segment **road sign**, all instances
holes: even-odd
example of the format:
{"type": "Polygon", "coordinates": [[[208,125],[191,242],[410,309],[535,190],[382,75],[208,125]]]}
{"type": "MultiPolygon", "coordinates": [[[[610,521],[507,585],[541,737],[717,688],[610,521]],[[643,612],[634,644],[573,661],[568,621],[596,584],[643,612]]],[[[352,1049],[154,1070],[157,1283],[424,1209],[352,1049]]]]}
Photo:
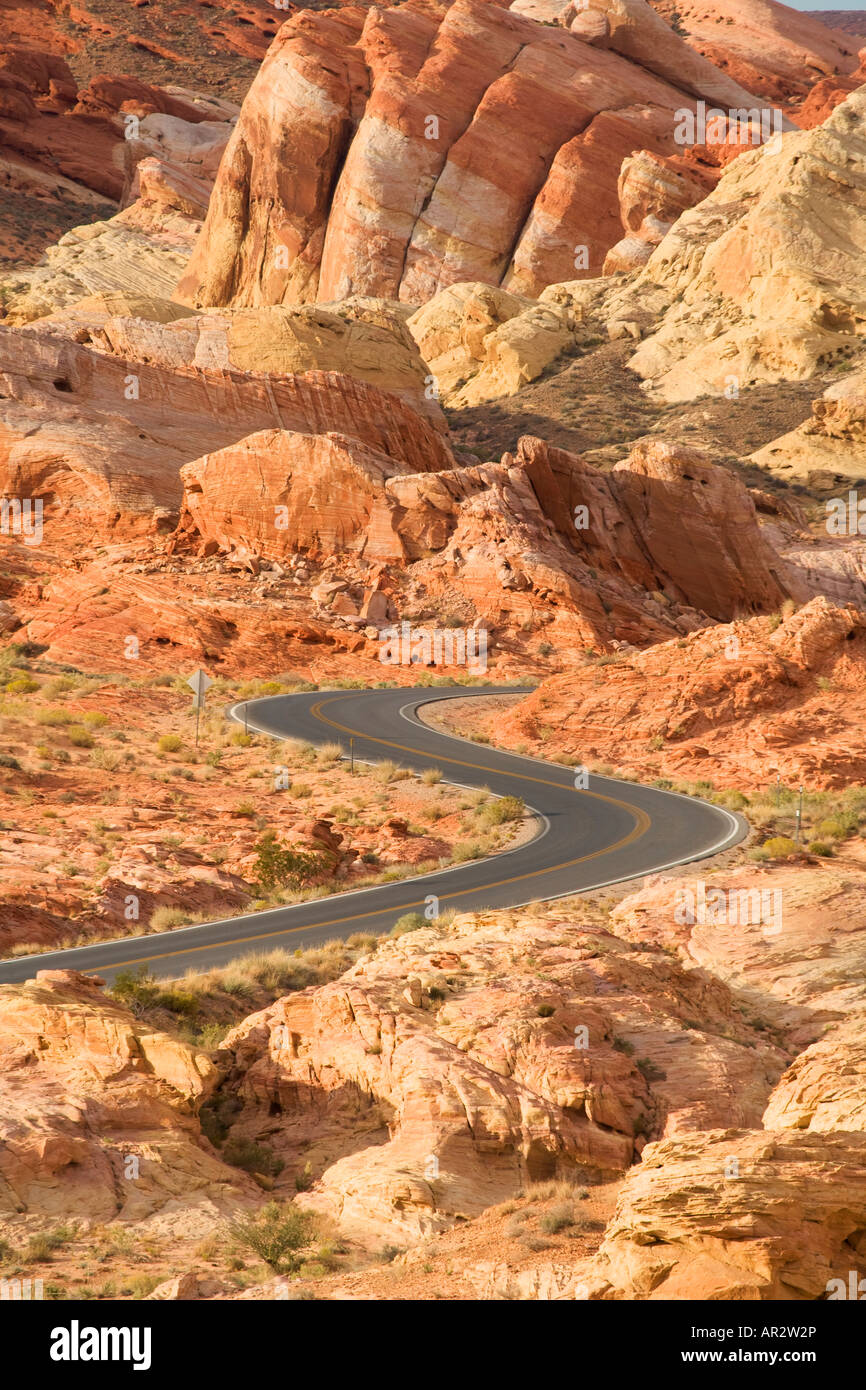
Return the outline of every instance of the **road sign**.
{"type": "Polygon", "coordinates": [[[200,712],[204,705],[206,691],[213,684],[213,680],[208,676],[206,672],[199,668],[188,678],[187,683],[194,692],[194,707],[197,713],[196,726],[196,748],[198,747],[199,737],[199,722],[200,712]]]}
{"type": "Polygon", "coordinates": [[[196,703],[198,707],[202,706],[204,701],[204,697],[207,690],[213,683],[212,679],[201,669],[197,669],[192,676],[188,678],[187,683],[193,691],[196,697],[196,703]]]}

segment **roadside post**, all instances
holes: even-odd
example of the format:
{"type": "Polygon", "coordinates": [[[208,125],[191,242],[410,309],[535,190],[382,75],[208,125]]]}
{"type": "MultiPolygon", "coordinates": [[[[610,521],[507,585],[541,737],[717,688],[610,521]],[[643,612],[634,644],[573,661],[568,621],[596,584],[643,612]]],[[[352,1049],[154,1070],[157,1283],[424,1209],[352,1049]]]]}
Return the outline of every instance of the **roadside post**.
{"type": "Polygon", "coordinates": [[[200,714],[205,702],[205,695],[207,690],[213,683],[212,679],[201,669],[197,669],[187,681],[194,694],[194,707],[196,711],[196,726],[195,747],[199,747],[199,736],[200,714]]]}

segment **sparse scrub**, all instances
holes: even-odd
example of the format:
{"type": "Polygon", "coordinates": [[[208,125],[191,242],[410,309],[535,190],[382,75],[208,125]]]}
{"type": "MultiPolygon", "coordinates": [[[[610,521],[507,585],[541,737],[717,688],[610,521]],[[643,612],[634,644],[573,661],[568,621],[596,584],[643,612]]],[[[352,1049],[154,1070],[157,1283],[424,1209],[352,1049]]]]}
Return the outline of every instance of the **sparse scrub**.
{"type": "Polygon", "coordinates": [[[252,1252],[279,1274],[293,1273],[299,1269],[301,1263],[299,1252],[311,1244],[315,1234],[316,1222],[313,1214],[292,1206],[270,1201],[256,1214],[237,1219],[228,1225],[228,1234],[237,1246],[252,1252]]]}
{"type": "Polygon", "coordinates": [[[390,931],[388,935],[395,938],[407,933],[429,926],[430,924],[422,914],[417,912],[410,912],[400,916],[390,931]]]}

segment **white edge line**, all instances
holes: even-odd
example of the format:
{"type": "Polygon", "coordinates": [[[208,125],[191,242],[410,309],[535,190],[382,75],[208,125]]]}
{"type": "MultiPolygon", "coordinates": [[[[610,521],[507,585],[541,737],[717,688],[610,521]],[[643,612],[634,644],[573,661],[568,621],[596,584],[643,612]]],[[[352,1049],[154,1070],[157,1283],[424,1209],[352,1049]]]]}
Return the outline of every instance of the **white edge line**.
{"type": "MultiPolygon", "coordinates": [[[[511,904],[506,907],[476,910],[515,910],[540,901],[556,901],[637,879],[696,862],[722,852],[735,842],[733,838],[744,825],[749,828],[744,817],[739,817],[724,808],[716,806],[699,798],[661,788],[650,788],[650,790],[691,802],[697,801],[728,818],[732,827],[722,841],[686,858],[673,860],[665,864],[627,875],[542,898],[532,898],[521,903],[511,904]]],[[[34,956],[11,957],[0,961],[0,969],[7,965],[43,960],[53,955],[60,955],[74,952],[103,949],[112,945],[164,936],[173,939],[186,932],[196,932],[206,927],[227,925],[247,919],[254,918],[263,922],[274,913],[282,914],[296,907],[300,908],[308,906],[309,902],[284,905],[280,907],[256,912],[240,914],[236,917],[192,924],[162,933],[144,933],[141,937],[133,936],[103,940],[78,947],[62,948],[55,952],[47,952],[34,956]]],[[[450,866],[425,874],[392,881],[396,883],[421,884],[434,878],[467,868],[469,863],[479,864],[491,860],[507,857],[524,849],[544,837],[550,829],[550,822],[544,813],[533,807],[527,805],[527,809],[542,823],[542,829],[531,840],[511,849],[462,864],[450,866]]],[[[443,737],[450,738],[476,748],[480,747],[475,741],[456,734],[445,734],[406,713],[412,702],[408,702],[398,712],[406,720],[443,737]]],[[[378,891],[392,885],[388,884],[379,884],[326,896],[335,901],[378,891]]],[[[227,717],[248,728],[252,723],[248,718],[244,721],[234,712],[250,701],[240,701],[229,707],[227,717]]],[[[536,766],[547,761],[493,747],[492,751],[502,753],[531,763],[536,766]]],[[[638,785],[618,779],[591,774],[599,780],[611,782],[615,785],[624,787],[638,785]]],[[[296,737],[293,735],[275,735],[269,730],[252,725],[256,732],[272,738],[282,739],[296,737]]],[[[448,785],[466,790],[477,791],[478,787],[450,781],[443,776],[443,780],[448,785]]],[[[548,765],[572,772],[573,766],[549,761],[548,765]]],[[[434,697],[415,704],[414,709],[420,708],[422,704],[437,703],[442,697],[434,697]]],[[[258,700],[285,699],[285,695],[254,697],[258,700]]],[[[120,969],[125,963],[119,961],[116,965],[105,965],[104,970],[120,969]]],[[[356,759],[366,765],[376,766],[363,759],[356,759]]],[[[497,793],[489,792],[495,799],[502,799],[497,793]]],[[[214,943],[212,948],[217,949],[224,943],[214,943]]],[[[309,931],[317,930],[316,925],[311,924],[309,931]]],[[[325,902],[326,898],[308,900],[325,902]]],[[[341,759],[346,759],[349,755],[341,754],[341,759]]]]}

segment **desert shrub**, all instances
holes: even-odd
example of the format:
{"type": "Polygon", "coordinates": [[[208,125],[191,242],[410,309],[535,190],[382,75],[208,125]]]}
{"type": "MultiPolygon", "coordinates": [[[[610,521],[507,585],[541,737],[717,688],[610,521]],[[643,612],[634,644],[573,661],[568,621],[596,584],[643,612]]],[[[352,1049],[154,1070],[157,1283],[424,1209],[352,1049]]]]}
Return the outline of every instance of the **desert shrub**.
{"type": "Polygon", "coordinates": [[[78,1232],[75,1226],[68,1225],[55,1228],[51,1231],[34,1234],[29,1240],[23,1251],[23,1259],[25,1263],[35,1263],[48,1262],[56,1251],[72,1241],[78,1232]]]}
{"type": "Polygon", "coordinates": [[[809,852],[819,857],[832,857],[836,852],[835,845],[830,841],[815,840],[808,845],[809,852]]]}
{"type": "Polygon", "coordinates": [[[315,1230],[315,1219],[312,1213],[277,1202],[269,1202],[256,1214],[236,1219],[228,1225],[228,1233],[236,1244],[252,1252],[266,1263],[277,1273],[294,1273],[300,1266],[299,1252],[311,1243],[315,1230]]]}
{"type": "Polygon", "coordinates": [[[636,1065],[644,1077],[648,1082],[666,1080],[666,1072],[662,1069],[651,1059],[647,1057],[642,1057],[637,1060],[636,1065]]]}
{"type": "Polygon", "coordinates": [[[859,826],[859,815],[853,811],[840,811],[834,815],[824,818],[816,825],[815,830],[818,837],[842,840],[855,833],[859,826]]]}
{"type": "Polygon", "coordinates": [[[169,930],[188,924],[190,914],[184,909],[167,906],[162,906],[154,909],[148,922],[152,930],[159,931],[169,930]]]}
{"type": "Polygon", "coordinates": [[[398,937],[407,933],[431,925],[421,913],[411,912],[402,915],[395,923],[388,934],[392,937],[398,937]]]}
{"type": "Polygon", "coordinates": [[[249,1173],[258,1173],[267,1176],[276,1176],[284,1166],[283,1161],[276,1157],[271,1149],[248,1138],[232,1136],[226,1141],[222,1151],[222,1156],[227,1163],[240,1168],[249,1173]]]}
{"type": "Polygon", "coordinates": [[[766,857],[770,859],[786,859],[797,852],[797,846],[793,840],[784,836],[774,836],[769,839],[760,847],[766,857]]]}
{"type": "Polygon", "coordinates": [[[521,797],[509,796],[504,796],[485,805],[480,814],[481,822],[489,826],[498,825],[511,821],[521,820],[525,813],[525,804],[521,797]]]}
{"type": "Polygon", "coordinates": [[[265,894],[287,887],[297,889],[310,882],[324,869],[324,856],[311,851],[296,851],[280,844],[274,831],[266,831],[256,843],[257,858],[255,869],[255,880],[265,894]]]}
{"type": "Polygon", "coordinates": [[[541,1217],[539,1221],[539,1229],[546,1234],[557,1234],[563,1230],[574,1225],[574,1214],[570,1205],[563,1203],[555,1206],[541,1217]]]}
{"type": "Polygon", "coordinates": [[[465,842],[456,846],[451,859],[456,863],[467,862],[482,857],[484,853],[484,847],[477,841],[465,842]]]}
{"type": "Polygon", "coordinates": [[[111,994],[139,1017],[146,1008],[163,1008],[185,1017],[192,1017],[197,1013],[199,1005],[195,995],[189,991],[172,985],[164,988],[142,964],[135,970],[127,970],[119,972],[110,990],[111,994]]]}
{"type": "Polygon", "coordinates": [[[91,750],[95,745],[95,741],[91,733],[83,727],[79,726],[73,726],[68,729],[67,734],[67,738],[73,746],[91,750]]]}
{"type": "Polygon", "coordinates": [[[377,764],[374,773],[377,781],[388,783],[397,780],[400,770],[397,764],[389,759],[377,764]]]}
{"type": "Polygon", "coordinates": [[[539,1018],[548,1018],[554,1015],[555,1009],[553,1005],[545,1003],[538,1006],[536,1013],[539,1018]]]}
{"type": "Polygon", "coordinates": [[[178,734],[164,734],[159,739],[157,745],[158,751],[162,753],[167,753],[178,752],[182,746],[182,740],[178,734]]]}
{"type": "Polygon", "coordinates": [[[309,1190],[314,1181],[311,1163],[308,1161],[302,1170],[297,1173],[294,1178],[294,1184],[297,1191],[301,1192],[309,1190]]]}
{"type": "Polygon", "coordinates": [[[122,755],[118,750],[109,749],[95,748],[92,753],[91,762],[94,766],[102,770],[109,771],[116,771],[122,760],[122,755]]]}
{"type": "Polygon", "coordinates": [[[36,711],[35,718],[38,724],[46,726],[61,726],[70,724],[74,722],[74,716],[68,711],[64,709],[51,707],[44,707],[36,711]]]}

